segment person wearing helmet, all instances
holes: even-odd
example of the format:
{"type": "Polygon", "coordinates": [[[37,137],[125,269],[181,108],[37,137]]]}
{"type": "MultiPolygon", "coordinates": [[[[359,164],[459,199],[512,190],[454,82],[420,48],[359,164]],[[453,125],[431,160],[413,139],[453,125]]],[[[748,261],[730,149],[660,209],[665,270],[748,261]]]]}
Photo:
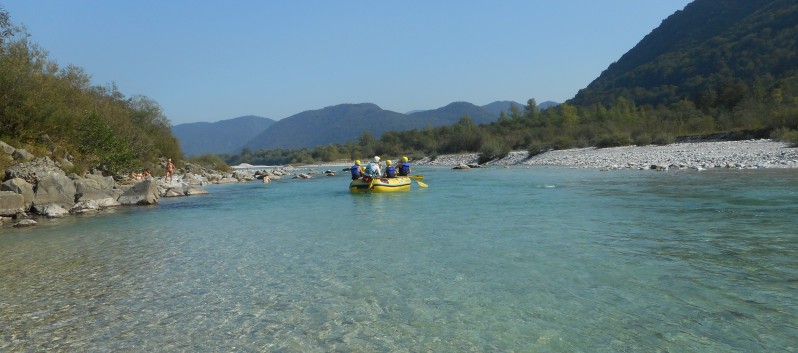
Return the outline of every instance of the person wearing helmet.
{"type": "Polygon", "coordinates": [[[400,163],[397,169],[398,169],[398,175],[401,176],[408,176],[411,172],[411,166],[409,162],[408,157],[404,156],[401,159],[401,165],[400,163]]]}
{"type": "Polygon", "coordinates": [[[380,165],[380,158],[379,156],[375,156],[373,160],[374,161],[369,162],[367,166],[366,165],[365,173],[366,175],[372,178],[379,178],[382,174],[381,168],[380,165]]]}
{"type": "Polygon", "coordinates": [[[386,160],[385,176],[389,178],[393,178],[396,177],[396,169],[393,165],[392,167],[392,161],[390,160],[386,160]]]}
{"type": "Polygon", "coordinates": [[[362,167],[361,166],[361,162],[360,160],[356,160],[354,165],[350,168],[352,179],[353,180],[355,180],[362,177],[364,172],[362,167]]]}

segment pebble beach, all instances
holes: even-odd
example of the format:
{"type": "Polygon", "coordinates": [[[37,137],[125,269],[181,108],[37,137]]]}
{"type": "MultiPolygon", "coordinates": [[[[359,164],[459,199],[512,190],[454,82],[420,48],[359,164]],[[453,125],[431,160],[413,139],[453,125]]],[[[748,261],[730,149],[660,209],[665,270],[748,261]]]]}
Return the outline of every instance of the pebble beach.
{"type": "MultiPolygon", "coordinates": [[[[529,157],[528,151],[514,151],[503,158],[487,162],[482,165],[515,166],[556,166],[580,168],[594,168],[611,170],[618,169],[694,169],[699,170],[715,168],[749,169],[772,168],[798,168],[798,148],[791,147],[788,143],[764,139],[754,140],[710,142],[695,142],[677,143],[661,146],[652,145],[646,146],[630,146],[606,148],[580,148],[549,151],[529,157]]],[[[441,155],[433,159],[428,157],[413,162],[417,165],[439,165],[443,166],[476,165],[478,160],[478,153],[441,155]]]]}

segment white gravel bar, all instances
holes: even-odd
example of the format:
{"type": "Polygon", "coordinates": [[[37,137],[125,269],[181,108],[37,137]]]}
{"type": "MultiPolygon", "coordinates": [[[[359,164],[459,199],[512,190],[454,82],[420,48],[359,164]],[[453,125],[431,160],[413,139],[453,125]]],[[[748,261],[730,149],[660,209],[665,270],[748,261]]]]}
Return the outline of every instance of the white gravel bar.
{"type": "MultiPolygon", "coordinates": [[[[607,148],[583,148],[549,151],[530,157],[526,151],[514,151],[504,158],[488,162],[482,165],[501,165],[558,166],[584,168],[615,169],[698,169],[723,168],[746,169],[771,168],[798,168],[798,148],[792,148],[789,144],[765,139],[757,140],[677,143],[668,145],[630,146],[607,148]]],[[[475,165],[478,160],[478,153],[441,155],[433,160],[426,158],[413,162],[418,165],[475,165]]]]}

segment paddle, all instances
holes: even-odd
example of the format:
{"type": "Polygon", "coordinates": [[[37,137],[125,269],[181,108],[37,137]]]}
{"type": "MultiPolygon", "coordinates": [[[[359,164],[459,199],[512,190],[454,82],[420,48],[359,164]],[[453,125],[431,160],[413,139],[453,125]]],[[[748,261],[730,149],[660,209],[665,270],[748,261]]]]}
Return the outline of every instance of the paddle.
{"type": "Polygon", "coordinates": [[[427,188],[428,186],[427,184],[422,182],[418,180],[415,180],[418,185],[423,188],[427,188]]]}
{"type": "Polygon", "coordinates": [[[422,175],[411,175],[408,177],[414,179],[419,180],[423,180],[424,178],[424,176],[422,175]]]}

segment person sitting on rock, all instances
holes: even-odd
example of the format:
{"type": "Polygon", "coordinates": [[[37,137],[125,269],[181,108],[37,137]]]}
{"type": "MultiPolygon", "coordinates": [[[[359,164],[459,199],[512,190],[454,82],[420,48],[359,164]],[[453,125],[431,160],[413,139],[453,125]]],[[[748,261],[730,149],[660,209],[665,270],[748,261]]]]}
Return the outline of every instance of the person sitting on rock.
{"type": "Polygon", "coordinates": [[[408,176],[411,172],[411,166],[408,160],[408,157],[404,156],[401,159],[401,163],[398,167],[398,175],[401,176],[408,176]]]}
{"type": "Polygon", "coordinates": [[[364,172],[363,168],[361,166],[361,162],[360,160],[356,160],[354,165],[350,168],[352,180],[354,180],[358,179],[362,177],[364,172]]]}
{"type": "Polygon", "coordinates": [[[389,178],[393,178],[396,177],[396,169],[393,165],[392,167],[392,161],[390,160],[386,160],[385,176],[389,178]]]}

